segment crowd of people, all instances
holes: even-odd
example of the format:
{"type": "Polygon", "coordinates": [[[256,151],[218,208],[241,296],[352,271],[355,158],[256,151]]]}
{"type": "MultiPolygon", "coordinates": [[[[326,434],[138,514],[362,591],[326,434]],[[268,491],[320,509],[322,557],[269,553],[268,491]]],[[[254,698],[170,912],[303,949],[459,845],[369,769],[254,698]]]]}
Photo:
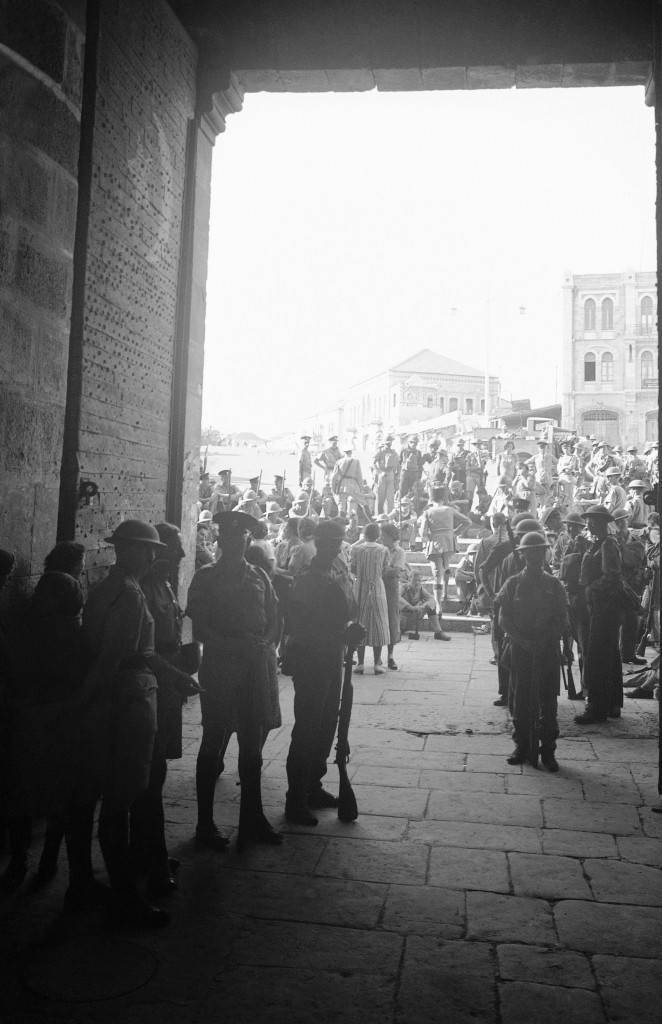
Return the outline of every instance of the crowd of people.
{"type": "MultiPolygon", "coordinates": [[[[539,762],[556,773],[557,704],[562,667],[570,679],[575,648],[579,664],[577,695],[587,700],[578,725],[601,723],[622,714],[624,661],[639,666],[648,641],[659,642],[659,520],[654,510],[658,466],[651,454],[647,465],[589,439],[564,440],[556,462],[541,440],[537,454],[518,465],[515,441],[508,438],[496,460],[496,486],[486,491],[490,473],[482,446],[458,441],[451,452],[434,440],[423,454],[414,435],[395,453],[389,436],[374,455],[372,486],[368,487],[349,441],[341,451],[334,440],[314,461],[325,477],[319,492],[314,486],[307,437],[302,448],[300,492],[291,493],[280,476],[266,494],[258,477],[241,493],[224,470],[214,488],[201,476],[195,571],[185,603],[178,599],[179,568],[186,552],[177,526],[124,520],[107,539],[116,558],[106,577],[83,598],[85,547],[75,542],[59,542],[46,558],[43,574],[24,609],[0,630],[1,772],[0,808],[9,839],[10,861],[0,881],[5,892],[18,890],[26,879],[33,821],[46,818],[47,826],[34,888],[46,886],[56,873],[63,840],[69,864],[68,909],[102,908],[115,921],[159,928],[170,915],[156,902],[177,887],[177,862],[169,855],[162,802],[168,761],[182,755],[182,705],[190,695],[199,695],[203,731],[196,764],[197,844],[222,853],[230,843],[214,821],[215,790],[231,735],[237,734],[240,792],[237,849],[256,842],[278,846],[284,838],[263,813],[261,790],[262,749],[269,731],[281,725],[278,673],[293,677],[295,719],[287,759],[286,820],[308,827],[317,825],[316,811],[339,804],[323,784],[337,726],[344,660],[356,641],[355,674],[363,674],[369,648],[375,675],[398,670],[394,652],[403,632],[416,641],[426,619],[433,639],[447,641],[443,618],[457,533],[471,531],[475,540],[463,583],[471,601],[490,617],[500,705],[511,709],[515,747],[509,763],[539,762]],[[405,554],[411,546],[423,550],[433,576],[432,594],[405,554]],[[110,885],[101,885],[93,872],[92,843],[98,806],[98,838],[110,885]],[[190,617],[193,640],[184,643],[184,615],[190,617]]],[[[14,555],[0,549],[0,587],[12,576],[14,555]]]]}

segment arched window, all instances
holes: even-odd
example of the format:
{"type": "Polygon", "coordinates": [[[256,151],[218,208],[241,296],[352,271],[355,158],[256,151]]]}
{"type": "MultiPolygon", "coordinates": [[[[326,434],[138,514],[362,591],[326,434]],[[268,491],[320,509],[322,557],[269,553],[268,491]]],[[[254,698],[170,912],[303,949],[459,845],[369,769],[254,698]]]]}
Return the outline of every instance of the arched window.
{"type": "Polygon", "coordinates": [[[652,352],[646,351],[641,354],[641,383],[642,387],[648,387],[648,382],[654,378],[654,360],[652,352]]]}
{"type": "Polygon", "coordinates": [[[428,408],[432,408],[434,403],[434,398],[432,395],[428,395],[427,398],[427,406],[428,408]]]}
{"type": "Polygon", "coordinates": [[[654,312],[653,301],[650,296],[644,296],[641,301],[640,309],[641,313],[641,322],[642,334],[646,334],[649,335],[653,333],[653,316],[654,312]]]}
{"type": "Polygon", "coordinates": [[[614,375],[614,360],[613,356],[609,351],[602,354],[601,363],[601,382],[612,382],[614,375]]]}
{"type": "Polygon", "coordinates": [[[449,403],[449,412],[457,411],[458,407],[458,399],[456,398],[450,398],[449,403]]]}
{"type": "Polygon", "coordinates": [[[614,304],[612,298],[606,298],[602,301],[601,308],[601,329],[604,331],[608,331],[613,330],[614,310],[614,304]]]}
{"type": "Polygon", "coordinates": [[[590,298],[585,301],[584,308],[584,331],[594,331],[596,328],[596,304],[594,299],[590,298]]]}
{"type": "Polygon", "coordinates": [[[596,379],[596,357],[594,353],[590,352],[584,356],[584,382],[594,382],[596,379]]]}
{"type": "Polygon", "coordinates": [[[474,408],[474,403],[473,398],[465,398],[465,410],[467,414],[473,414],[474,408]]]}

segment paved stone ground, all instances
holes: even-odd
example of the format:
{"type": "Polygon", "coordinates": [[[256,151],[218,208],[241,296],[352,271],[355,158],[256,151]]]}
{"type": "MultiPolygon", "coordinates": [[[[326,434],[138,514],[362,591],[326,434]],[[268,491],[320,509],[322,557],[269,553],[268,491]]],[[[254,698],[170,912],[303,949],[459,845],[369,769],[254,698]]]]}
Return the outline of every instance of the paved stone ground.
{"type": "MultiPolygon", "coordinates": [[[[505,764],[511,746],[507,713],[492,706],[496,687],[488,637],[457,633],[450,644],[406,641],[397,650],[400,671],[356,678],[350,773],[362,813],[354,825],[341,825],[332,811],[323,812],[314,830],[286,826],[282,818],[292,701],[290,680],[282,683],[283,728],[271,735],[265,749],[264,792],[268,815],[288,833],[281,849],[255,848],[242,857],[197,851],[191,840],[194,823],[193,769],[199,734],[197,705],[187,708],[184,759],[171,765],[167,787],[167,819],[172,853],[181,859],[181,885],[172,903],[173,924],[160,933],[103,933],[99,919],[60,918],[64,876],[46,893],[31,895],[27,887],[0,907],[0,949],[5,953],[0,981],[0,1015],[7,1024],[189,1022],[360,1022],[366,1024],[517,1022],[588,1024],[658,1021],[662,983],[662,820],[648,809],[657,799],[656,704],[628,701],[622,720],[582,731],[571,722],[578,705],[560,700],[559,775],[505,764]]],[[[230,830],[237,822],[236,756],[231,749],[217,795],[217,821],[230,830]]],[[[336,771],[330,767],[329,788],[336,788],[336,771]]]]}

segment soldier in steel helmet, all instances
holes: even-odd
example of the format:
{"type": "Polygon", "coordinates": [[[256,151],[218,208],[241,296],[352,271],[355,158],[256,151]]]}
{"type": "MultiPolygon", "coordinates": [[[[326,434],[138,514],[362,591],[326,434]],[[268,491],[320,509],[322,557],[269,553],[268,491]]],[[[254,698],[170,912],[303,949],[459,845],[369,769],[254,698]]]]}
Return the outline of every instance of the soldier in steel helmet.
{"type": "Polygon", "coordinates": [[[199,844],[221,851],[229,844],[215,825],[213,815],[214,795],[219,766],[229,735],[236,731],[239,749],[239,772],[241,796],[237,845],[240,850],[249,842],[279,844],[283,838],[271,825],[263,813],[261,791],[262,748],[269,730],[281,725],[274,643],[278,634],[277,600],[270,579],[264,570],[247,562],[245,556],[249,538],[259,524],[252,516],[237,510],[217,514],[220,556],[214,565],[202,567],[195,575],[188,592],[187,613],[192,618],[194,637],[204,645],[199,680],[205,691],[201,694],[202,738],[196,769],[198,816],[196,838],[199,844]]]}
{"type": "Polygon", "coordinates": [[[523,536],[516,550],[524,560],[524,570],[508,579],[498,594],[499,624],[510,641],[510,680],[509,703],[513,719],[515,748],[508,760],[509,764],[521,764],[528,760],[536,765],[539,753],[543,764],[552,772],[559,771],[555,753],[558,732],[557,700],[560,689],[560,655],[559,642],[563,640],[564,654],[569,663],[572,659],[572,647],[566,595],[562,584],[545,570],[547,540],[540,532],[532,531],[523,536]],[[539,735],[540,750],[531,748],[532,742],[538,743],[539,735]],[[538,729],[532,729],[532,723],[537,721],[538,729]]]}

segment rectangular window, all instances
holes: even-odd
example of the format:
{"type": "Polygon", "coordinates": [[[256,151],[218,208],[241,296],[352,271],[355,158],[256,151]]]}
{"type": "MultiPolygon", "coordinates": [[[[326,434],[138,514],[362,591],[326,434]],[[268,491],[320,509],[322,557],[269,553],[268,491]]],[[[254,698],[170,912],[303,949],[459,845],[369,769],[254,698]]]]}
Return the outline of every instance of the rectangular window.
{"type": "Polygon", "coordinates": [[[450,398],[449,403],[449,412],[456,411],[457,411],[458,407],[458,399],[456,398],[450,398]]]}
{"type": "Polygon", "coordinates": [[[396,393],[393,393],[393,397],[392,402],[393,407],[395,407],[397,403],[397,397],[396,393]]]}
{"type": "Polygon", "coordinates": [[[473,414],[474,408],[474,403],[472,398],[466,398],[465,403],[465,410],[467,414],[473,414]]]}
{"type": "Polygon", "coordinates": [[[427,396],[427,407],[432,409],[433,405],[433,400],[434,402],[433,396],[427,396]]]}
{"type": "Polygon", "coordinates": [[[584,382],[592,382],[596,380],[596,363],[594,359],[592,360],[585,360],[584,365],[584,382]]]}
{"type": "Polygon", "coordinates": [[[485,400],[483,397],[480,401],[480,410],[481,414],[485,414],[485,400]]]}

